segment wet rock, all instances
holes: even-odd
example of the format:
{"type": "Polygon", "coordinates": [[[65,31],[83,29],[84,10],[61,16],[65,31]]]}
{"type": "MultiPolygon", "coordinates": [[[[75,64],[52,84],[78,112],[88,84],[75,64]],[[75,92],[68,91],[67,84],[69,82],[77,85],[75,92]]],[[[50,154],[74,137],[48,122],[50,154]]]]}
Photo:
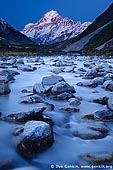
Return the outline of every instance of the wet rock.
{"type": "Polygon", "coordinates": [[[99,122],[92,123],[88,122],[89,123],[79,123],[73,124],[72,128],[71,129],[73,135],[77,137],[81,137],[79,138],[87,140],[92,139],[99,139],[103,138],[107,135],[108,131],[108,130],[104,124],[99,122]]]}
{"type": "Polygon", "coordinates": [[[18,152],[25,158],[28,159],[32,159],[34,155],[45,150],[46,149],[48,149],[53,143],[54,142],[53,131],[52,127],[47,123],[40,121],[30,121],[25,124],[23,132],[19,135],[21,139],[20,138],[20,142],[17,145],[18,152]]]}
{"type": "Polygon", "coordinates": [[[73,86],[71,86],[67,83],[63,81],[61,82],[60,82],[54,85],[53,86],[51,90],[51,94],[53,95],[57,95],[65,92],[70,93],[75,93],[76,92],[73,86]]]}
{"type": "Polygon", "coordinates": [[[11,91],[9,87],[9,86],[8,82],[6,82],[2,80],[0,80],[0,95],[6,95],[10,93],[11,91]]]}
{"type": "Polygon", "coordinates": [[[88,153],[82,156],[83,159],[91,163],[102,163],[107,162],[105,163],[113,161],[113,152],[94,152],[92,153],[88,153]]]}
{"type": "Polygon", "coordinates": [[[77,106],[81,104],[81,102],[79,98],[77,97],[75,98],[71,98],[68,100],[69,104],[73,106],[77,106]]]}
{"type": "Polygon", "coordinates": [[[42,93],[42,94],[46,92],[46,90],[43,84],[37,83],[35,85],[34,83],[33,90],[34,93],[40,93],[38,94],[42,93]]]}
{"type": "Polygon", "coordinates": [[[105,121],[113,121],[113,112],[109,110],[103,110],[101,111],[97,111],[92,114],[85,115],[83,118],[86,119],[96,120],[105,121]]]}
{"type": "Polygon", "coordinates": [[[107,100],[107,104],[108,110],[109,108],[112,112],[113,110],[113,97],[109,97],[108,102],[107,100]]]}
{"type": "Polygon", "coordinates": [[[79,109],[70,107],[64,107],[60,109],[60,110],[71,113],[74,112],[79,112],[79,109]]]}
{"type": "Polygon", "coordinates": [[[108,80],[103,83],[103,88],[109,91],[113,91],[113,81],[112,80],[108,80]]]}
{"type": "Polygon", "coordinates": [[[90,87],[94,88],[97,87],[97,83],[96,85],[93,81],[87,81],[83,82],[79,82],[75,85],[79,86],[90,87]]]}
{"type": "Polygon", "coordinates": [[[95,103],[102,104],[103,105],[107,105],[108,97],[107,98],[106,96],[101,98],[95,99],[92,101],[95,103]]]}
{"type": "Polygon", "coordinates": [[[75,96],[71,93],[63,92],[65,93],[62,93],[58,95],[54,95],[54,97],[52,98],[59,100],[67,100],[75,96]]]}
{"type": "Polygon", "coordinates": [[[42,84],[45,85],[53,85],[59,82],[64,81],[64,78],[62,76],[52,75],[51,76],[43,77],[42,80],[42,84]]]}

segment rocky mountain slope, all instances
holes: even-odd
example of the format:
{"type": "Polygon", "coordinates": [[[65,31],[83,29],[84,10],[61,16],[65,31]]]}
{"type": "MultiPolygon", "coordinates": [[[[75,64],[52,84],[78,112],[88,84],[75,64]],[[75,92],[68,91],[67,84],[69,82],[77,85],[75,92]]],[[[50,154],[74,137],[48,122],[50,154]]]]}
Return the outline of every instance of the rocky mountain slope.
{"type": "Polygon", "coordinates": [[[113,3],[112,3],[107,10],[98,17],[97,18],[85,31],[76,37],[67,41],[66,41],[63,43],[61,45],[65,52],[73,51],[74,52],[78,51],[87,52],[89,53],[96,50],[101,50],[101,51],[106,48],[110,48],[109,50],[113,50],[113,49],[111,49],[112,46],[110,45],[113,43],[107,43],[112,40],[113,36],[113,30],[112,32],[113,26],[113,3]]]}
{"type": "Polygon", "coordinates": [[[13,44],[19,45],[28,44],[33,44],[35,43],[26,36],[21,33],[12,26],[10,25],[1,18],[0,19],[0,44],[4,45],[13,44]]]}
{"type": "Polygon", "coordinates": [[[68,18],[63,18],[55,11],[51,10],[51,11],[46,13],[40,20],[35,23],[31,23],[26,25],[22,32],[24,34],[36,42],[36,43],[41,44],[50,44],[63,41],[74,37],[78,35],[84,31],[91,23],[92,22],[86,22],[82,23],[79,21],[76,22],[68,18]]]}

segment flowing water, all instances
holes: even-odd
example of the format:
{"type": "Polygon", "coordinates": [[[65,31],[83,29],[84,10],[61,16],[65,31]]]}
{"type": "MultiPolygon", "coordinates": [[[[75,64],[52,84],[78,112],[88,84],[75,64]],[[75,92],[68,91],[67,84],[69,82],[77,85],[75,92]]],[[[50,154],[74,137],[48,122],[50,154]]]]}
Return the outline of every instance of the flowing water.
{"type": "MultiPolygon", "coordinates": [[[[56,101],[48,98],[48,102],[55,105],[55,111],[45,111],[44,115],[45,114],[51,117],[54,123],[54,132],[55,142],[50,148],[43,152],[38,154],[31,162],[25,160],[17,153],[15,145],[15,141],[14,137],[12,133],[14,129],[17,125],[15,123],[11,123],[0,121],[0,161],[7,159],[11,159],[14,163],[15,167],[28,167],[25,169],[29,169],[29,167],[42,170],[57,169],[93,169],[90,164],[82,159],[80,155],[91,152],[104,151],[111,151],[113,144],[113,123],[106,123],[109,129],[110,129],[109,133],[106,137],[102,139],[88,140],[84,140],[78,137],[73,136],[70,129],[74,126],[74,122],[75,123],[79,124],[84,121],[81,118],[83,115],[92,113],[98,110],[103,110],[107,107],[105,105],[101,105],[91,102],[93,99],[104,96],[111,96],[112,92],[105,91],[101,86],[95,88],[80,87],[76,85],[77,82],[82,81],[88,81],[84,80],[80,76],[76,77],[75,73],[69,72],[63,72],[58,75],[62,75],[67,82],[75,87],[76,91],[76,96],[82,97],[82,102],[80,106],[76,106],[81,110],[76,113],[66,113],[60,110],[61,107],[65,107],[69,103],[65,101],[56,101]],[[98,91],[98,93],[93,93],[94,89],[98,91]],[[91,167],[80,167],[86,165],[91,167]]],[[[36,108],[38,104],[21,104],[20,102],[25,95],[25,93],[20,92],[24,89],[29,89],[30,91],[35,83],[41,83],[42,77],[47,76],[53,74],[51,70],[56,67],[52,65],[54,56],[52,57],[44,57],[45,64],[35,65],[37,68],[37,70],[33,72],[27,72],[19,71],[20,75],[15,76],[15,82],[10,84],[11,94],[7,95],[0,96],[0,112],[2,112],[2,115],[6,115],[12,113],[31,110],[32,108],[36,108]]],[[[84,57],[79,57],[74,59],[74,61],[77,65],[78,68],[84,67],[83,63],[86,58],[84,57]]],[[[24,57],[25,63],[33,65],[36,63],[31,62],[28,63],[29,58],[24,57]]],[[[103,60],[98,61],[95,58],[95,62],[100,63],[107,62],[103,60]]],[[[109,167],[102,169],[111,169],[109,167]]],[[[9,68],[15,70],[15,68],[9,68]]],[[[109,62],[109,60],[106,61],[109,62]]]]}

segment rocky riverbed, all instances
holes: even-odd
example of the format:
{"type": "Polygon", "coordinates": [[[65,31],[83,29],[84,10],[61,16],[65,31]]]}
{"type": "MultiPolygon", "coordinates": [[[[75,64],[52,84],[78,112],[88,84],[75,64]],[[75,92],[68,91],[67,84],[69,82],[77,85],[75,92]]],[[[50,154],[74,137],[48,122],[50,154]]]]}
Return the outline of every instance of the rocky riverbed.
{"type": "Polygon", "coordinates": [[[66,56],[24,57],[15,57],[9,56],[9,57],[0,57],[0,129],[1,127],[0,136],[0,169],[6,170],[17,169],[38,170],[61,169],[108,169],[113,169],[113,151],[112,147],[113,143],[113,59],[109,58],[94,56],[95,57],[75,56],[66,56]]]}

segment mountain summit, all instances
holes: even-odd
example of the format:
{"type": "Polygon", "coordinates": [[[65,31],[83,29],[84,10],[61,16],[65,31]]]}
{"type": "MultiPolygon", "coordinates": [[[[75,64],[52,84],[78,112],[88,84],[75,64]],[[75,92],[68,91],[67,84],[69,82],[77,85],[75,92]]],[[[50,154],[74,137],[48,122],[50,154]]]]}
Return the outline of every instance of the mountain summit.
{"type": "Polygon", "coordinates": [[[52,11],[47,12],[40,20],[35,23],[31,23],[26,25],[25,27],[22,31],[22,33],[33,40],[38,44],[50,44],[52,43],[64,41],[64,40],[72,38],[78,35],[84,31],[91,23],[92,22],[86,22],[82,23],[79,21],[76,22],[68,18],[67,17],[63,18],[59,15],[57,11],[51,10],[52,11]]]}

